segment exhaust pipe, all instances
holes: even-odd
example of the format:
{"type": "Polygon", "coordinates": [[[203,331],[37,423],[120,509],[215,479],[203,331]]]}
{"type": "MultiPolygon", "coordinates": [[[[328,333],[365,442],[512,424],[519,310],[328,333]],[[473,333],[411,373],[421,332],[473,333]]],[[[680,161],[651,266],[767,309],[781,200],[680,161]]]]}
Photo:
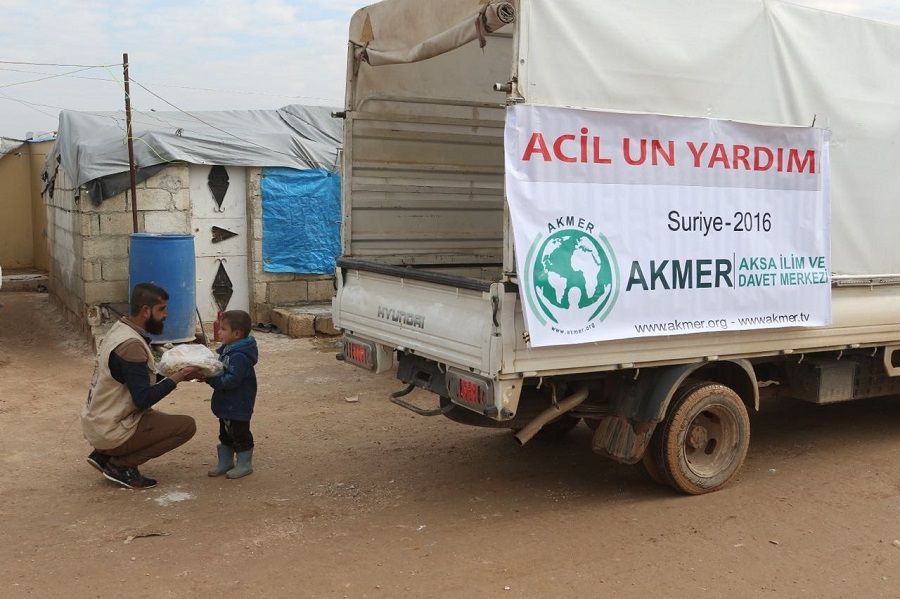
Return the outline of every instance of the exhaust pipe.
{"type": "Polygon", "coordinates": [[[519,444],[523,445],[533,438],[536,433],[548,423],[558,417],[570,411],[586,400],[589,392],[587,386],[582,386],[573,394],[542,412],[517,433],[514,435],[519,444]]]}

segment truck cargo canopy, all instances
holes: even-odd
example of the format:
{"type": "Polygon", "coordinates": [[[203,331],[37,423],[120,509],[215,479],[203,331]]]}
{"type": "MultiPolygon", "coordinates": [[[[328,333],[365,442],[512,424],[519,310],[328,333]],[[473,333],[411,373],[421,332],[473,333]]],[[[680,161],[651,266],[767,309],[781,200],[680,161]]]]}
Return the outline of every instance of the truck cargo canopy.
{"type": "Polygon", "coordinates": [[[716,118],[772,124],[831,128],[833,272],[840,275],[900,274],[900,254],[897,250],[897,229],[900,222],[900,96],[900,27],[769,0],[569,0],[563,4],[555,0],[522,0],[519,12],[519,90],[527,103],[716,118]]]}
{"type": "Polygon", "coordinates": [[[351,41],[360,46],[357,57],[373,66],[419,62],[449,52],[477,39],[482,47],[486,44],[485,35],[498,30],[514,20],[515,10],[512,3],[504,1],[487,2],[474,0],[434,3],[411,2],[407,0],[394,0],[380,3],[358,11],[351,24],[351,41]]]}

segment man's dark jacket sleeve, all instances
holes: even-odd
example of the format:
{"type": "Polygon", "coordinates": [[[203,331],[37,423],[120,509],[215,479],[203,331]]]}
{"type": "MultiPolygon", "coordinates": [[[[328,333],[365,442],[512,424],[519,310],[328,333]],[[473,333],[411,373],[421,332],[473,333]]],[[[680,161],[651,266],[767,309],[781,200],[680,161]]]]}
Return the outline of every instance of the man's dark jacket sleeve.
{"type": "Polygon", "coordinates": [[[156,375],[156,383],[151,385],[151,379],[146,356],[142,347],[139,355],[132,347],[124,347],[120,352],[121,347],[110,353],[109,362],[110,372],[115,380],[127,386],[134,404],[141,411],[148,409],[160,401],[177,387],[174,380],[156,375]],[[133,360],[138,357],[140,361],[133,360]]]}

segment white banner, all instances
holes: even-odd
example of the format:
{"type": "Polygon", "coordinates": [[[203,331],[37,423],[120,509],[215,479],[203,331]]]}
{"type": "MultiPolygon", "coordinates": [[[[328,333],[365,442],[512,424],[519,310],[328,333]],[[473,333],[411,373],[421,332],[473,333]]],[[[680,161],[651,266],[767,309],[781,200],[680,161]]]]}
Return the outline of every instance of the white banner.
{"type": "Polygon", "coordinates": [[[768,328],[824,326],[831,323],[830,211],[828,187],[828,133],[820,129],[752,125],[721,120],[613,113],[519,104],[508,109],[506,127],[506,189],[512,221],[521,296],[533,347],[639,337],[768,328]]]}

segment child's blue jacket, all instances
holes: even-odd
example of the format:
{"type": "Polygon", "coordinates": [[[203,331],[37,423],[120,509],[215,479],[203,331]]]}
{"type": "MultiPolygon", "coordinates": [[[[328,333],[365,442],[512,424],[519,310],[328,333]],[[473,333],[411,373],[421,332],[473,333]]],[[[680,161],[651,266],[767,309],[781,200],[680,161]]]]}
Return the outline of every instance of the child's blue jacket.
{"type": "Polygon", "coordinates": [[[254,366],[258,361],[258,349],[254,337],[248,337],[218,348],[220,359],[224,366],[224,371],[222,375],[210,378],[206,382],[214,389],[211,406],[213,412],[219,419],[249,421],[253,412],[257,391],[257,383],[254,366]]]}

